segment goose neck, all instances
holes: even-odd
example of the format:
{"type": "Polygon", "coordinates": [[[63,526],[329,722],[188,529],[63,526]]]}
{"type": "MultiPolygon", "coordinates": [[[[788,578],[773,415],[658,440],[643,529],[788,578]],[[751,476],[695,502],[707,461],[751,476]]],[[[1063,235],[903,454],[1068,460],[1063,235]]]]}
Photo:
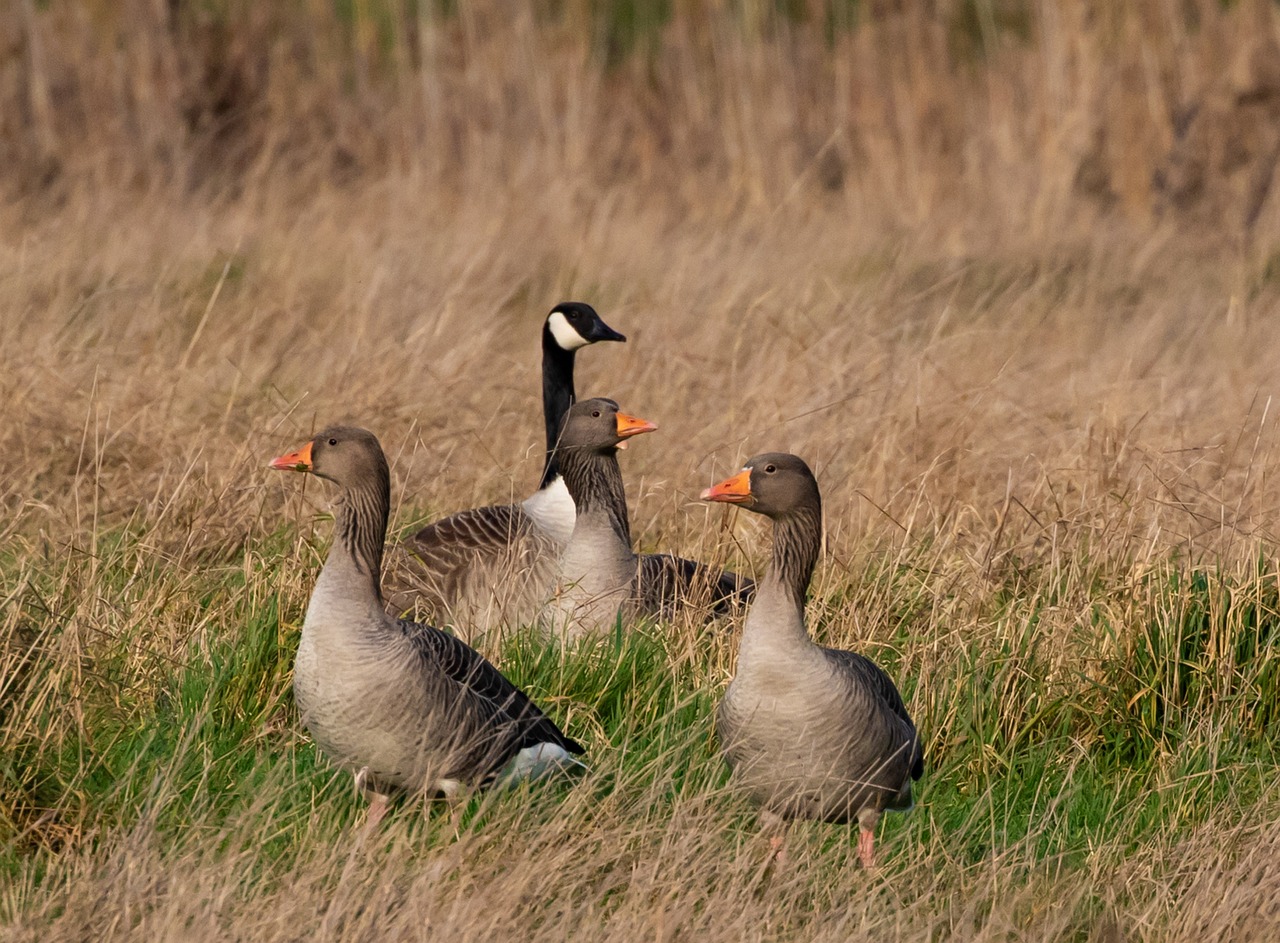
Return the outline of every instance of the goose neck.
{"type": "Polygon", "coordinates": [[[624,485],[614,448],[603,452],[587,449],[568,448],[559,450],[557,457],[566,486],[575,504],[578,521],[589,521],[603,517],[617,538],[630,549],[631,543],[624,485]]]}
{"type": "Polygon", "coordinates": [[[574,380],[574,367],[575,353],[564,349],[556,343],[548,328],[544,326],[542,343],[543,351],[543,400],[546,437],[546,449],[543,474],[538,488],[546,487],[559,473],[555,447],[565,416],[575,399],[574,380]]]}
{"type": "Polygon", "coordinates": [[[821,540],[820,511],[793,514],[775,519],[772,561],[757,591],[755,599],[747,615],[738,657],[738,674],[749,674],[780,659],[793,658],[814,648],[806,628],[804,614],[807,590],[819,553],[821,540]]]}
{"type": "Polygon", "coordinates": [[[802,508],[775,519],[771,565],[764,581],[770,589],[785,596],[793,605],[802,610],[812,575],[821,550],[821,506],[802,508]]]}
{"type": "Polygon", "coordinates": [[[389,480],[384,480],[344,488],[334,505],[335,539],[326,568],[334,566],[354,571],[360,583],[376,598],[381,599],[381,568],[390,501],[389,480]]]}

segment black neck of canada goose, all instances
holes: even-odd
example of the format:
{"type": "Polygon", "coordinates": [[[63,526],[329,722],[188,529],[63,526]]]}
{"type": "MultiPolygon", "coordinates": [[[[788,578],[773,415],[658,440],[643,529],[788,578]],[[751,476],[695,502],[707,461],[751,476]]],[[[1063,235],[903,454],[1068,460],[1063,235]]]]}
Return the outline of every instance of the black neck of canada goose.
{"type": "Polygon", "coordinates": [[[626,337],[605,324],[593,307],[581,302],[563,302],[554,307],[544,322],[542,333],[544,418],[546,429],[546,455],[539,490],[552,483],[559,473],[554,449],[564,417],[575,400],[574,369],[576,351],[582,347],[602,341],[625,342],[626,337]]]}
{"type": "Polygon", "coordinates": [[[543,488],[552,482],[559,472],[555,454],[555,446],[563,420],[575,398],[574,377],[575,350],[565,350],[556,340],[551,330],[549,322],[544,322],[542,337],[543,359],[543,399],[546,434],[546,450],[543,474],[538,487],[543,488]]]}
{"type": "Polygon", "coordinates": [[[558,460],[565,484],[575,504],[579,518],[598,512],[605,514],[613,531],[628,548],[631,544],[624,485],[616,454],[616,447],[603,450],[584,448],[563,448],[558,451],[558,460]]]}

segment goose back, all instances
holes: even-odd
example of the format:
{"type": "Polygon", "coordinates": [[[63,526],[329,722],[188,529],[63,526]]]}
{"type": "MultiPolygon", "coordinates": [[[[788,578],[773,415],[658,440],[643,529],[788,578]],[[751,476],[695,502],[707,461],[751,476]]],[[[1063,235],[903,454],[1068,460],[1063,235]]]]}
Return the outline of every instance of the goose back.
{"type": "Polygon", "coordinates": [[[725,615],[738,611],[750,601],[755,591],[755,581],[738,574],[665,553],[648,553],[639,556],[638,586],[642,610],[667,618],[691,609],[704,610],[717,615],[725,615]]]}
{"type": "Polygon", "coordinates": [[[424,528],[393,551],[388,567],[389,607],[393,613],[410,613],[450,624],[468,636],[502,626],[522,626],[534,623],[553,586],[559,546],[551,536],[538,527],[520,505],[495,505],[459,512],[424,528]]]}

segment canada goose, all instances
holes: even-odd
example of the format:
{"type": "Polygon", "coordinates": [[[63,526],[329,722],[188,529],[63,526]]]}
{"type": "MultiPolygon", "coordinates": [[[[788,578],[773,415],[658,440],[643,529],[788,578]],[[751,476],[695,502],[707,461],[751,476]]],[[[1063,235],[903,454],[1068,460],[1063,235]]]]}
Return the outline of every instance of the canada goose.
{"type": "Polygon", "coordinates": [[[543,396],[546,451],[542,476],[537,490],[520,505],[537,527],[562,547],[567,542],[574,526],[575,510],[556,462],[555,445],[565,415],[576,398],[573,375],[575,352],[583,346],[602,341],[626,342],[625,336],[606,325],[589,304],[568,302],[556,306],[549,314],[543,329],[543,396]]]}
{"type": "Polygon", "coordinates": [[[380,819],[393,790],[420,790],[451,795],[463,786],[480,786],[497,779],[533,777],[569,761],[584,748],[568,737],[524,694],[473,648],[437,628],[393,618],[385,612],[381,591],[381,568],[390,501],[390,471],[377,438],[365,429],[333,426],[297,450],[270,461],[270,468],[308,472],[334,483],[339,490],[334,503],[335,539],[309,601],[294,667],[294,692],[302,721],[322,751],[340,766],[356,772],[357,783],[371,798],[370,825],[380,819]]]}
{"type": "Polygon", "coordinates": [[[753,581],[666,554],[633,554],[624,486],[616,455],[630,437],[657,429],[653,423],[622,414],[614,400],[597,398],[578,402],[567,413],[555,454],[577,511],[573,532],[560,557],[553,607],[556,626],[569,636],[613,628],[621,611],[624,618],[634,614],[671,615],[685,605],[697,606],[708,600],[721,609],[734,601],[744,601],[754,589],[753,581]]]}
{"type": "Polygon", "coordinates": [[[625,336],[606,325],[590,304],[567,302],[556,305],[545,319],[542,330],[543,399],[546,448],[543,471],[537,491],[520,504],[488,506],[459,512],[426,526],[396,550],[391,608],[402,613],[419,600],[436,618],[449,619],[459,626],[482,630],[501,623],[519,624],[531,621],[546,597],[554,572],[555,556],[568,540],[574,525],[574,507],[557,466],[553,447],[563,418],[575,398],[574,365],[577,350],[600,341],[626,341],[625,336]]]}
{"type": "Polygon", "coordinates": [[[821,500],[816,480],[807,465],[793,454],[767,453],[753,457],[738,474],[703,491],[701,499],[741,505],[773,519],[773,558],[745,619],[735,673],[717,713],[717,734],[735,778],[766,810],[786,818],[812,818],[841,823],[857,819],[860,826],[858,853],[864,868],[874,865],[874,829],[883,809],[906,811],[912,805],[911,781],[923,775],[923,752],[913,723],[894,684],[884,671],[859,653],[821,647],[811,641],[804,623],[805,596],[821,547],[821,500]]]}

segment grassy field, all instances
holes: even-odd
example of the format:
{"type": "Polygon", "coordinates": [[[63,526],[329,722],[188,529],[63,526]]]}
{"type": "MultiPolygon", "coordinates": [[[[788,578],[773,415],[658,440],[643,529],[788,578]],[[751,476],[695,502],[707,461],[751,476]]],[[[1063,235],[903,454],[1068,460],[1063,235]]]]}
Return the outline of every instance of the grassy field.
{"type": "Polygon", "coordinates": [[[19,3],[0,12],[7,58],[0,80],[0,821],[0,940],[559,940],[1248,941],[1280,936],[1280,559],[1277,555],[1280,210],[1264,173],[1275,28],[1268,5],[1144,2],[1085,13],[1066,3],[548,5],[512,19],[492,4],[298,3],[294,21],[263,4],[19,3]],[[870,654],[895,677],[924,737],[928,763],[912,814],[882,823],[879,872],[861,872],[849,829],[803,824],[779,866],[717,755],[710,715],[731,673],[738,625],[648,624],[605,644],[561,651],[517,634],[488,654],[588,747],[591,771],[578,779],[478,797],[455,809],[402,802],[372,839],[360,839],[362,804],[299,729],[289,678],[303,612],[330,538],[322,483],[266,471],[265,461],[330,421],[355,421],[380,435],[393,468],[393,537],[451,510],[523,495],[535,485],[541,449],[537,337],[544,312],[567,297],[591,302],[630,341],[579,355],[579,393],[608,396],[661,427],[621,456],[638,543],[760,572],[768,533],[754,516],[698,504],[696,494],[754,452],[785,448],[809,460],[825,492],[827,547],[810,598],[813,635],[870,654]]]}

